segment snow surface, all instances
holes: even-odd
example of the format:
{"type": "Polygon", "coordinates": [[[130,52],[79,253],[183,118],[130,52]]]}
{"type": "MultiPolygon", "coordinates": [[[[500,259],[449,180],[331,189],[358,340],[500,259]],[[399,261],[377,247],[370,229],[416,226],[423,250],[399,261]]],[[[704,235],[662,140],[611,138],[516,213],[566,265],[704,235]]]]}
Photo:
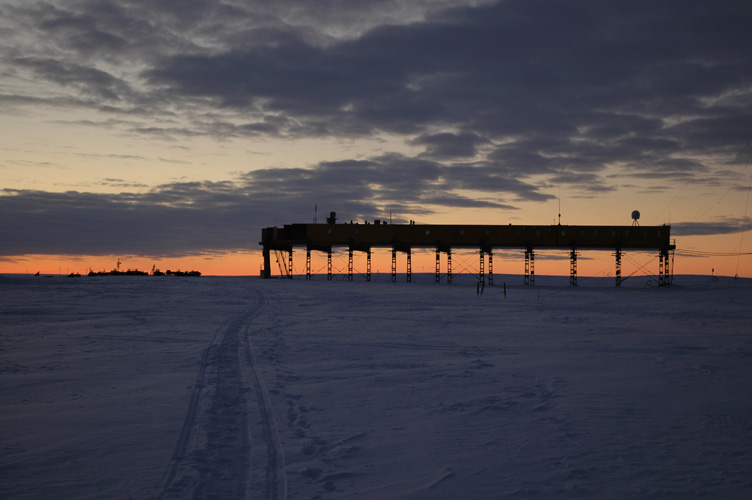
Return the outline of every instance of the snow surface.
{"type": "Polygon", "coordinates": [[[479,298],[472,278],[436,286],[430,276],[415,276],[413,284],[378,276],[376,281],[262,280],[255,278],[96,277],[68,278],[0,277],[0,499],[77,498],[421,499],[562,498],[752,498],[752,280],[678,276],[672,288],[654,288],[646,278],[632,278],[616,289],[612,280],[579,278],[580,287],[568,287],[568,278],[538,278],[535,287],[522,287],[520,276],[498,276],[479,298]]]}

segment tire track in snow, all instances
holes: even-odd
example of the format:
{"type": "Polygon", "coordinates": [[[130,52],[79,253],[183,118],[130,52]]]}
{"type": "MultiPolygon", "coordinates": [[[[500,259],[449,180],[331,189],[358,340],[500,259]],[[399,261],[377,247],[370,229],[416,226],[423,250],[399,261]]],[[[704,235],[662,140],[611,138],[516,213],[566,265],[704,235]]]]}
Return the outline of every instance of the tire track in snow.
{"type": "Polygon", "coordinates": [[[285,498],[284,477],[281,468],[284,462],[273,416],[264,387],[256,372],[249,338],[252,322],[267,309],[268,301],[264,294],[257,293],[255,305],[238,316],[227,320],[215,333],[209,345],[202,354],[199,372],[176,448],[164,480],[159,499],[191,498],[224,498],[243,499],[249,497],[252,465],[251,427],[250,414],[260,412],[264,439],[267,445],[267,453],[265,498],[274,499],[285,498]],[[259,408],[255,409],[251,391],[255,392],[259,408]]]}

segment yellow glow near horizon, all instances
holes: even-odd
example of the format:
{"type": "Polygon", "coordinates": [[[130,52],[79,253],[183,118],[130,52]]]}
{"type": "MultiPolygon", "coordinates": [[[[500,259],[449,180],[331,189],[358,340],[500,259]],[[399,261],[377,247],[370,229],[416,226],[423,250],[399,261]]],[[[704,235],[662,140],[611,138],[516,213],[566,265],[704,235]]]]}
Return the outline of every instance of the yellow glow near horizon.
{"type": "Polygon", "coordinates": [[[165,137],[144,136],[127,128],[137,128],[141,124],[110,123],[84,113],[72,115],[62,110],[47,109],[42,122],[35,114],[0,115],[0,127],[3,131],[3,141],[0,145],[0,187],[11,189],[25,189],[58,192],[71,190],[98,193],[143,192],[159,185],[180,181],[232,181],[241,173],[264,168],[309,168],[320,162],[365,158],[387,152],[413,153],[417,149],[409,146],[401,136],[384,134],[368,138],[347,139],[333,138],[305,138],[292,140],[281,138],[219,138],[211,136],[193,137],[188,140],[165,133],[165,137]]]}

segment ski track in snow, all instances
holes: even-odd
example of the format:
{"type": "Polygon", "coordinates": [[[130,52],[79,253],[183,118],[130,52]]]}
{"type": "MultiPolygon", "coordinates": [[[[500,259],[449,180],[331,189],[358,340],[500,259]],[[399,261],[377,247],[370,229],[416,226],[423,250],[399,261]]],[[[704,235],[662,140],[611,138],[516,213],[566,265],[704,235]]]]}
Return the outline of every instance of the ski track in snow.
{"type": "MultiPolygon", "coordinates": [[[[253,381],[253,385],[256,392],[262,429],[267,451],[266,486],[266,498],[270,500],[283,500],[287,498],[286,481],[284,469],[285,465],[283,448],[281,443],[273,410],[271,405],[268,391],[256,368],[255,354],[252,346],[250,332],[247,331],[245,337],[245,356],[253,381]]],[[[268,298],[263,294],[264,308],[268,305],[268,298]]]]}
{"type": "Polygon", "coordinates": [[[267,391],[255,370],[255,361],[250,335],[253,321],[264,312],[268,304],[266,295],[258,290],[255,305],[238,316],[228,320],[216,331],[210,344],[202,354],[199,371],[181,432],[159,499],[196,498],[260,498],[256,495],[262,491],[266,500],[281,500],[286,498],[283,455],[267,391]],[[265,453],[267,457],[265,469],[253,476],[259,469],[253,460],[265,453]],[[253,432],[252,414],[260,419],[261,432],[253,432]],[[252,441],[252,436],[262,436],[265,447],[252,441]],[[253,391],[256,395],[255,402],[251,395],[253,391]]]}

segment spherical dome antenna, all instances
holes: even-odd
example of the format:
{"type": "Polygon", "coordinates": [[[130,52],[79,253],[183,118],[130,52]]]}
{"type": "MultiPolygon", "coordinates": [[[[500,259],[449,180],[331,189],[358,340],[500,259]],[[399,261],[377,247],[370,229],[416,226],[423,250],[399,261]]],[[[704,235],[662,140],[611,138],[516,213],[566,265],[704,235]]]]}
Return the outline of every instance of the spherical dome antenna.
{"type": "Polygon", "coordinates": [[[634,210],[631,215],[633,220],[633,225],[639,225],[638,221],[640,217],[640,213],[638,210],[634,210]]]}

